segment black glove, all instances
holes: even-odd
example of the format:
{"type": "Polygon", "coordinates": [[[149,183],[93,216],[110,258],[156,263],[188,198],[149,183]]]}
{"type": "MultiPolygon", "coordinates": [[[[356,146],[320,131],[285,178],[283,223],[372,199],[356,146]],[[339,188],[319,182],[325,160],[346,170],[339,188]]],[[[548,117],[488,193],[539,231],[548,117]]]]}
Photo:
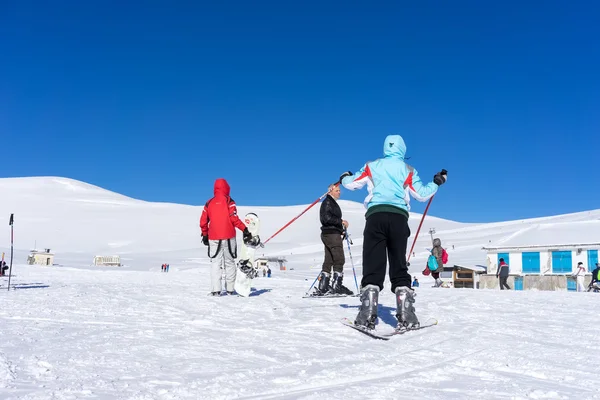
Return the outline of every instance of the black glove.
{"type": "Polygon", "coordinates": [[[352,176],[354,174],[350,171],[346,171],[348,172],[344,172],[340,177],[338,182],[341,183],[342,179],[348,176],[352,176]]]}
{"type": "Polygon", "coordinates": [[[447,178],[447,170],[443,169],[441,171],[436,174],[435,174],[433,179],[434,183],[440,186],[446,182],[447,178]]]}
{"type": "Polygon", "coordinates": [[[209,242],[208,235],[203,235],[202,238],[202,243],[206,246],[210,245],[209,244],[209,242]]]}
{"type": "Polygon", "coordinates": [[[249,243],[252,239],[252,235],[249,231],[248,228],[245,228],[243,232],[243,240],[245,244],[249,243]]]}

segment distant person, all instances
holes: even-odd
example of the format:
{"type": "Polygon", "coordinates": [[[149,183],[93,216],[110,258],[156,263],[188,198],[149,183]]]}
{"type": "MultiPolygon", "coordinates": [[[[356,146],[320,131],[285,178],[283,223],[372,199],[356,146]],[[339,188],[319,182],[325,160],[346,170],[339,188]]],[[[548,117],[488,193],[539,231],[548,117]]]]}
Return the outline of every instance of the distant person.
{"type": "Polygon", "coordinates": [[[321,296],[331,293],[351,295],[354,293],[343,285],[343,267],[345,263],[345,258],[343,246],[344,233],[348,226],[348,222],[342,218],[342,212],[336,200],[340,199],[340,188],[338,184],[333,184],[328,187],[328,194],[321,204],[320,209],[321,235],[321,240],[324,245],[324,260],[322,266],[322,270],[318,279],[319,283],[314,295],[321,296]],[[333,270],[333,278],[330,284],[331,274],[333,270]]]}
{"type": "Polygon", "coordinates": [[[220,295],[222,288],[222,275],[224,271],[226,278],[226,290],[228,294],[235,294],[234,288],[236,277],[236,270],[235,259],[237,255],[237,249],[235,227],[243,232],[243,239],[246,243],[252,240],[252,236],[248,229],[238,216],[236,204],[230,196],[230,187],[225,179],[219,178],[214,182],[214,197],[207,201],[202,212],[200,223],[203,244],[208,247],[208,255],[211,261],[211,295],[216,296],[220,295]]]}
{"type": "Polygon", "coordinates": [[[588,287],[588,292],[594,290],[600,290],[600,263],[595,263],[596,267],[592,272],[591,282],[590,283],[588,287]]]}
{"type": "Polygon", "coordinates": [[[496,274],[497,279],[499,276],[500,288],[501,290],[508,289],[506,290],[511,290],[507,283],[507,280],[509,276],[509,266],[502,257],[499,260],[498,270],[496,274]]]}
{"type": "Polygon", "coordinates": [[[6,272],[4,272],[10,268],[6,265],[6,261],[2,261],[4,260],[0,261],[0,276],[5,276],[6,274],[6,272]]]}
{"type": "Polygon", "coordinates": [[[162,264],[161,267],[161,272],[164,272],[165,268],[165,264],[162,264]]]}
{"type": "Polygon", "coordinates": [[[166,272],[169,272],[169,266],[171,265],[167,264],[166,263],[165,268],[166,272]]]}
{"type": "Polygon", "coordinates": [[[577,269],[575,273],[572,276],[576,278],[577,290],[578,292],[582,292],[585,291],[585,287],[584,283],[586,271],[585,267],[583,266],[583,262],[579,262],[577,265],[577,269]]]}
{"type": "Polygon", "coordinates": [[[365,200],[367,210],[365,216],[366,220],[363,236],[363,275],[361,283],[361,305],[354,324],[374,329],[378,314],[379,293],[383,288],[388,260],[391,291],[395,294],[397,306],[396,316],[399,328],[408,329],[420,326],[414,309],[415,296],[411,286],[412,279],[408,271],[406,256],[408,239],[411,233],[408,225],[410,196],[423,202],[432,197],[447,179],[447,171],[443,170],[435,174],[431,183],[423,184],[416,170],[405,162],[406,146],[401,135],[390,135],[385,138],[383,146],[384,157],[367,163],[355,174],[349,171],[341,175],[340,180],[346,189],[355,190],[367,186],[369,194],[365,200]]]}
{"type": "Polygon", "coordinates": [[[412,287],[419,287],[419,283],[417,278],[415,277],[412,283],[412,287]]]}
{"type": "Polygon", "coordinates": [[[267,277],[270,278],[271,276],[271,271],[270,267],[267,271],[267,277]]]}
{"type": "Polygon", "coordinates": [[[435,281],[434,287],[441,287],[443,283],[440,277],[440,273],[443,269],[443,250],[441,246],[441,241],[438,237],[433,240],[433,247],[431,253],[435,258],[438,266],[437,270],[430,272],[435,281]]]}

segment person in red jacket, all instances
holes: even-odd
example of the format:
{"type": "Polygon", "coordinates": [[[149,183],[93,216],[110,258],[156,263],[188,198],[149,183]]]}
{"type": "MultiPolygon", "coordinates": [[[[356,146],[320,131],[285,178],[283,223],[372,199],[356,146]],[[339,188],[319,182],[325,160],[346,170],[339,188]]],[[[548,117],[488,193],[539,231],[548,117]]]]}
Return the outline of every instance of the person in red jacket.
{"type": "Polygon", "coordinates": [[[208,254],[211,261],[211,295],[218,296],[221,292],[222,271],[225,270],[226,282],[226,289],[229,294],[234,294],[234,288],[236,276],[236,270],[235,259],[237,255],[236,235],[235,227],[243,232],[243,241],[247,242],[252,240],[252,236],[248,229],[238,216],[235,202],[230,196],[230,186],[224,178],[218,178],[214,184],[214,197],[206,202],[200,220],[200,225],[203,245],[208,246],[208,254]]]}

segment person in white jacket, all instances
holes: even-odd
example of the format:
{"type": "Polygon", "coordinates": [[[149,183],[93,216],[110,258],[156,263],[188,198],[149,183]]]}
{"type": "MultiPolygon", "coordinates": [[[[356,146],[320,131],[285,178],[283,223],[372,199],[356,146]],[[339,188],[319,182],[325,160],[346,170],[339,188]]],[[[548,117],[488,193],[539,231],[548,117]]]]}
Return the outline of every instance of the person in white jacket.
{"type": "Polygon", "coordinates": [[[577,270],[576,271],[573,275],[576,279],[577,288],[577,292],[583,292],[585,291],[584,282],[586,271],[586,270],[583,265],[583,262],[579,262],[577,266],[577,270]]]}

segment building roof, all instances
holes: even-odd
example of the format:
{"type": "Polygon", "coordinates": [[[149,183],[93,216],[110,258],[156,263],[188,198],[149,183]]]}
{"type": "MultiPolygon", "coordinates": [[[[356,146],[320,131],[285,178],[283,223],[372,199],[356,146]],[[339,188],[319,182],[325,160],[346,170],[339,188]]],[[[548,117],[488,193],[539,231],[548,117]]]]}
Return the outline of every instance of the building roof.
{"type": "Polygon", "coordinates": [[[261,260],[265,260],[269,262],[287,262],[287,260],[285,257],[279,256],[275,256],[269,257],[271,256],[267,256],[263,257],[259,257],[254,260],[256,261],[261,260]]]}
{"type": "Polygon", "coordinates": [[[31,250],[30,253],[30,255],[48,255],[52,256],[55,254],[53,253],[44,251],[36,250],[31,250]]]}
{"type": "Polygon", "coordinates": [[[480,273],[484,273],[487,272],[487,267],[480,265],[473,265],[469,266],[454,264],[454,267],[456,267],[469,270],[480,273]]]}
{"type": "Polygon", "coordinates": [[[482,249],[490,251],[533,248],[566,248],[589,247],[600,247],[600,220],[593,220],[589,221],[582,221],[562,223],[556,223],[536,224],[520,230],[516,232],[512,235],[498,242],[496,246],[487,246],[482,249]]]}

